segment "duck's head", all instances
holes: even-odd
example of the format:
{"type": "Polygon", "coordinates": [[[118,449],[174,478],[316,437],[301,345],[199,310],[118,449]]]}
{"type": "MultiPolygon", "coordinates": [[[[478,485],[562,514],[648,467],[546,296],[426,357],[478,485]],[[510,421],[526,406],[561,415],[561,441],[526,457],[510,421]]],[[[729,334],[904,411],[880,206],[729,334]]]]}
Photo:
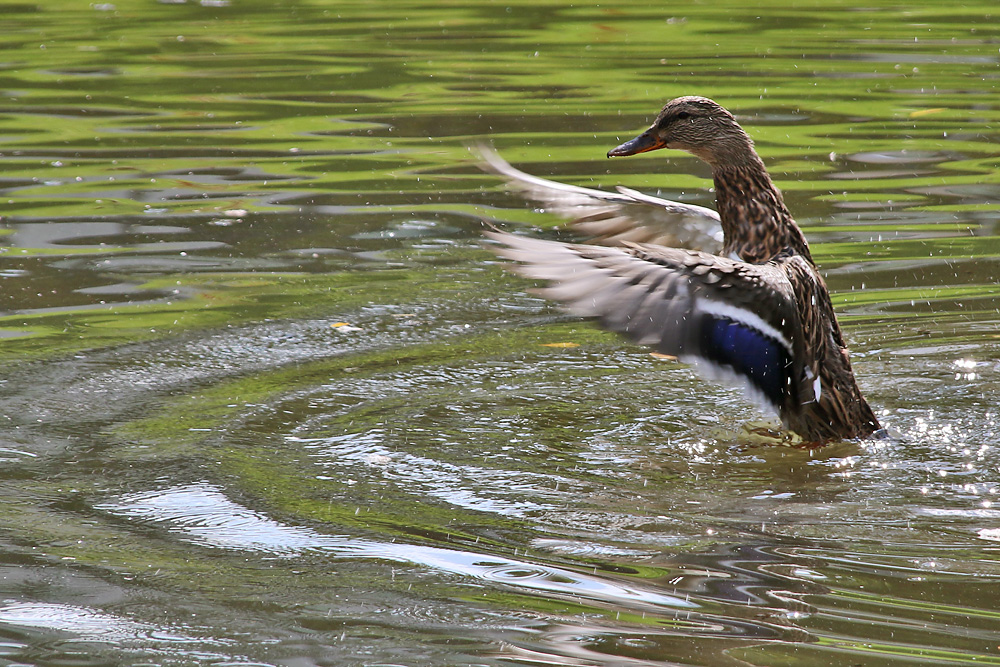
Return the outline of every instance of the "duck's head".
{"type": "Polygon", "coordinates": [[[683,150],[691,153],[714,167],[727,164],[738,164],[753,154],[752,142],[730,112],[712,100],[703,97],[687,96],[674,99],[665,105],[649,129],[633,139],[618,146],[608,152],[608,157],[628,156],[664,148],[683,150]]]}

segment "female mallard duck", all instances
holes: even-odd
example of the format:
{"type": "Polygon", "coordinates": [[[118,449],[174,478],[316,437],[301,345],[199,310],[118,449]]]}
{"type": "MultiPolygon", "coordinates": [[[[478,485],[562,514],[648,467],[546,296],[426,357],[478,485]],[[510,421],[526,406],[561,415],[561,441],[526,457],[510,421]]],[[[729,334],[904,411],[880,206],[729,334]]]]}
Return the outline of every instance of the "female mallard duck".
{"type": "Polygon", "coordinates": [[[495,232],[487,235],[504,245],[497,253],[520,263],[519,273],[551,284],[540,292],[577,315],[597,318],[604,327],[691,363],[708,375],[740,380],[752,397],[776,409],[785,427],[812,443],[869,436],[880,429],[879,422],[859,390],[826,285],[817,270],[802,232],[793,220],[753,146],[753,142],[728,110],[703,97],[680,97],[666,104],[648,131],[608,152],[609,157],[628,156],[663,148],[686,150],[712,167],[718,211],[724,237],[720,254],[626,241],[615,247],[569,244],[495,232]]]}

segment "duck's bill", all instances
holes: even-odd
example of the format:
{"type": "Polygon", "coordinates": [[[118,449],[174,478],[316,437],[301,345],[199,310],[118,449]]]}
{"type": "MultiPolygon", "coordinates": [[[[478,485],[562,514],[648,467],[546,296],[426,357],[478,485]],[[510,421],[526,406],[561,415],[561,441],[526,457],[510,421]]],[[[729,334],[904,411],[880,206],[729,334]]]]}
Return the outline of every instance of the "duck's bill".
{"type": "Polygon", "coordinates": [[[654,132],[650,129],[631,140],[624,143],[608,151],[607,157],[619,157],[628,156],[659,149],[666,147],[666,143],[654,132]]]}

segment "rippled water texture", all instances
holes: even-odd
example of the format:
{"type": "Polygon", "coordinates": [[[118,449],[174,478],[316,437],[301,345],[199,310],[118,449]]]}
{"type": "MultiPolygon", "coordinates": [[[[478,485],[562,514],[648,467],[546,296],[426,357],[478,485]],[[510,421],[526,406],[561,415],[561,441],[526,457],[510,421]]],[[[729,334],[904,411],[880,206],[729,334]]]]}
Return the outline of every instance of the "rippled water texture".
{"type": "Polygon", "coordinates": [[[0,664],[97,665],[857,665],[1000,664],[1000,514],[998,260],[1000,28],[993,3],[722,2],[653,8],[648,4],[125,1],[110,3],[6,3],[0,25],[0,334],[3,359],[0,458],[0,664]],[[738,114],[802,225],[834,294],[861,386],[893,437],[809,451],[767,443],[744,428],[764,417],[736,393],[554,310],[481,245],[482,222],[554,236],[561,219],[481,170],[468,146],[484,141],[527,172],[587,187],[627,187],[712,206],[710,174],[696,159],[668,151],[609,163],[604,152],[646,125],[665,100],[680,94],[711,95],[738,114]]]}

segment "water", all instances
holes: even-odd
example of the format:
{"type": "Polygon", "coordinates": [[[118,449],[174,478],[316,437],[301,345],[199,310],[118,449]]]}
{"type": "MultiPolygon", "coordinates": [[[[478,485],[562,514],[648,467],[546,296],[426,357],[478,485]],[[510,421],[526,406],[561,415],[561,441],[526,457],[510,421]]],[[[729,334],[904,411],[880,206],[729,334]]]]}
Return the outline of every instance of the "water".
{"type": "Polygon", "coordinates": [[[0,660],[3,664],[434,665],[806,665],[999,664],[1000,515],[997,398],[1000,381],[996,154],[998,35],[992,4],[723,3],[654,9],[633,4],[140,2],[5,5],[0,72],[2,435],[0,443],[0,660]],[[893,438],[808,451],[760,443],[741,429],[762,417],[736,393],[551,309],[481,247],[481,225],[554,227],[561,221],[479,169],[467,146],[483,140],[530,173],[590,187],[627,186],[703,205],[713,204],[706,167],[676,152],[609,162],[603,153],[647,124],[664,100],[680,94],[710,95],[738,113],[806,232],[841,315],[860,384],[893,438]]]}

